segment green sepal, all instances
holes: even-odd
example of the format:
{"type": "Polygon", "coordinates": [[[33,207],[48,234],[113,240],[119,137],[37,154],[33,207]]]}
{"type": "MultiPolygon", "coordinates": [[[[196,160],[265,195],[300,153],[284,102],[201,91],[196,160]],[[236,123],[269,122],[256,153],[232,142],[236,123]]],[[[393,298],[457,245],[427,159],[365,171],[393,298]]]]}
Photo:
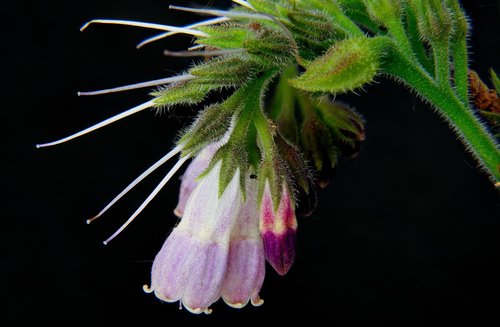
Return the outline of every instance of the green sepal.
{"type": "Polygon", "coordinates": [[[251,148],[248,143],[252,141],[251,136],[255,143],[255,135],[254,131],[251,127],[255,111],[260,110],[264,90],[267,84],[276,71],[272,70],[267,72],[261,77],[255,78],[242,86],[227,100],[222,105],[229,103],[231,107],[238,107],[238,113],[234,116],[235,120],[233,129],[230,135],[228,135],[228,141],[216,151],[208,167],[200,176],[200,178],[204,176],[221,160],[221,170],[219,182],[219,197],[224,191],[236,172],[239,171],[241,188],[245,196],[245,182],[250,166],[251,161],[247,150],[251,148]]]}
{"type": "Polygon", "coordinates": [[[453,24],[452,30],[451,41],[453,43],[460,42],[467,37],[469,28],[469,23],[467,18],[462,8],[457,0],[448,0],[449,6],[451,12],[451,16],[453,24]]]}
{"type": "Polygon", "coordinates": [[[287,65],[293,60],[293,52],[290,44],[290,40],[281,32],[266,28],[263,28],[256,33],[255,37],[246,39],[243,46],[246,49],[252,60],[258,63],[263,68],[279,67],[287,65]]]}
{"type": "Polygon", "coordinates": [[[288,12],[287,16],[290,21],[292,30],[300,32],[303,35],[308,37],[308,38],[317,40],[321,42],[328,40],[338,40],[346,38],[348,34],[336,24],[336,22],[324,12],[318,11],[295,10],[288,12]]]}
{"type": "Polygon", "coordinates": [[[220,85],[238,87],[245,83],[254,77],[258,72],[257,64],[242,54],[238,56],[229,56],[217,57],[205,62],[199,64],[189,69],[189,73],[197,77],[196,83],[214,85],[212,84],[220,85]]]}
{"type": "Polygon", "coordinates": [[[296,91],[288,83],[288,79],[295,77],[298,73],[296,65],[291,65],[285,69],[284,69],[276,86],[271,95],[273,95],[268,108],[268,112],[271,119],[277,124],[278,130],[287,140],[296,143],[298,139],[298,134],[296,112],[296,104],[295,95],[296,91]]]}
{"type": "Polygon", "coordinates": [[[428,0],[424,1],[418,0],[409,0],[409,4],[412,8],[416,15],[419,31],[422,38],[427,41],[432,43],[437,42],[448,42],[453,28],[453,17],[450,8],[446,5],[448,1],[434,0],[428,0]]]}
{"type": "Polygon", "coordinates": [[[311,112],[304,120],[301,127],[301,140],[302,148],[306,156],[311,158],[317,171],[321,171],[325,163],[325,159],[328,159],[333,168],[337,162],[338,152],[335,147],[333,138],[329,129],[317,116],[312,108],[311,112]]]}
{"type": "Polygon", "coordinates": [[[159,107],[170,107],[176,105],[194,105],[202,102],[210,91],[217,87],[214,85],[205,84],[205,85],[190,81],[187,81],[167,86],[151,93],[154,98],[155,104],[159,107]]]}
{"type": "Polygon", "coordinates": [[[401,15],[402,9],[401,7],[402,5],[400,0],[364,0],[365,6],[368,13],[372,20],[376,22],[380,25],[384,25],[387,21],[396,19],[399,20],[401,15]]]}
{"type": "Polygon", "coordinates": [[[367,83],[372,82],[379,69],[382,59],[385,42],[379,42],[380,37],[366,38],[368,37],[358,37],[341,41],[336,43],[322,56],[309,64],[305,73],[295,79],[290,80],[290,84],[299,89],[312,92],[318,92],[341,93],[354,90],[362,86],[367,83]]]}
{"type": "Polygon", "coordinates": [[[223,49],[228,49],[243,48],[243,45],[246,39],[252,37],[252,31],[248,29],[248,27],[235,24],[222,24],[220,25],[199,27],[198,29],[203,32],[207,33],[210,36],[204,37],[200,37],[196,39],[196,44],[202,44],[206,46],[218,48],[223,49]]]}
{"type": "Polygon", "coordinates": [[[289,6],[289,1],[287,0],[248,0],[248,3],[252,5],[254,7],[255,11],[264,13],[275,16],[278,12],[282,12],[284,7],[285,8],[289,6]]]}
{"type": "Polygon", "coordinates": [[[498,76],[494,70],[490,68],[489,73],[490,71],[491,80],[496,90],[497,94],[500,94],[500,80],[498,76]]]}
{"type": "Polygon", "coordinates": [[[221,167],[219,179],[219,192],[218,196],[220,197],[237,172],[240,174],[240,183],[241,189],[245,197],[245,181],[250,165],[249,166],[248,154],[245,145],[245,140],[230,138],[228,142],[218,149],[214,155],[206,171],[210,171],[220,160],[221,164],[221,167]]]}
{"type": "Polygon", "coordinates": [[[279,155],[265,157],[262,161],[257,172],[258,180],[258,206],[260,206],[266,184],[268,182],[273,204],[273,210],[277,212],[281,198],[283,185],[290,185],[290,182],[286,179],[287,173],[285,164],[279,155]]]}
{"type": "Polygon", "coordinates": [[[286,163],[289,171],[292,176],[295,183],[299,188],[307,194],[311,193],[311,186],[313,182],[311,174],[302,156],[300,151],[297,146],[287,140],[277,131],[274,135],[274,140],[280,156],[286,163]]]}
{"type": "Polygon", "coordinates": [[[234,108],[225,103],[218,103],[206,107],[198,116],[192,125],[183,134],[177,143],[183,145],[183,151],[186,153],[195,154],[202,150],[206,146],[221,139],[225,134],[229,128],[233,116],[238,114],[239,107],[234,108]]]}
{"type": "Polygon", "coordinates": [[[356,142],[363,141],[365,138],[364,119],[353,109],[339,103],[330,101],[327,97],[322,97],[319,102],[318,106],[316,107],[316,111],[321,120],[330,128],[336,140],[352,145],[356,142]]]}

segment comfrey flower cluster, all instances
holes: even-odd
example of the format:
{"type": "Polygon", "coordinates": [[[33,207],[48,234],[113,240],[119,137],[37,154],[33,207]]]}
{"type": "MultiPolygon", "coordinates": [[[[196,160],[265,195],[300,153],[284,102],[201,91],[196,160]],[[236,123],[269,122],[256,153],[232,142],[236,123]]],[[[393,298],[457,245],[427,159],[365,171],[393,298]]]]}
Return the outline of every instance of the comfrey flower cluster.
{"type": "MultiPolygon", "coordinates": [[[[456,94],[443,84],[449,83],[449,72],[431,62],[431,51],[441,46],[441,34],[434,31],[441,26],[450,26],[447,43],[466,35],[467,23],[457,2],[383,1],[344,1],[232,0],[236,5],[231,10],[199,9],[171,6],[171,8],[216,17],[183,27],[119,20],[94,20],[84,25],[82,30],[95,23],[130,25],[159,30],[163,32],[140,43],[138,47],[177,34],[195,35],[194,45],[186,51],[177,52],[165,51],[165,55],[204,57],[181,75],[106,90],[78,93],[82,95],[96,95],[158,85],[151,100],[59,141],[38,145],[42,147],[63,143],[148,108],[173,108],[177,105],[197,105],[204,102],[210,92],[232,89],[232,94],[223,101],[206,105],[172,150],[138,177],[110,202],[92,221],[101,216],[124,195],[160,166],[178,155],[178,160],[164,178],[121,228],[103,243],[108,242],[127,227],[185,163],[191,160],[182,178],[178,204],[174,212],[181,220],[168,237],[153,263],[150,285],[143,288],[167,303],[178,301],[192,313],[210,313],[210,306],[220,298],[233,307],[240,308],[249,303],[262,305],[259,293],[264,280],[266,260],[280,276],[288,272],[296,257],[297,215],[308,215],[315,206],[315,187],[326,187],[340,155],[351,157],[356,154],[364,137],[364,121],[353,109],[333,101],[326,95],[354,90],[372,81],[377,74],[384,73],[404,82],[436,106],[457,130],[465,120],[445,116],[451,105],[464,106],[462,87],[460,57],[455,60],[456,94]],[[413,33],[422,34],[417,39],[407,38],[405,29],[413,33]],[[420,43],[422,39],[429,43],[427,49],[420,43]],[[436,86],[442,91],[436,99],[436,86]],[[436,68],[436,76],[428,71],[436,68]]],[[[487,168],[498,161],[498,152],[483,156],[489,145],[487,134],[476,154],[487,168]]],[[[462,135],[473,151],[478,140],[468,128],[462,135]]]]}

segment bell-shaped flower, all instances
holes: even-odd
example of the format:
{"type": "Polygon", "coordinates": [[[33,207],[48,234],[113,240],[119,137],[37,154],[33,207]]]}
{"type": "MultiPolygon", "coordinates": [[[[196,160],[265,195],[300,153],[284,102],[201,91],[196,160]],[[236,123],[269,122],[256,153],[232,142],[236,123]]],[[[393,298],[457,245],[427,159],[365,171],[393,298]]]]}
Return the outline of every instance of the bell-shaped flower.
{"type": "Polygon", "coordinates": [[[259,222],[260,230],[263,239],[266,259],[280,275],[286,274],[295,260],[295,249],[297,225],[293,200],[287,187],[284,183],[281,188],[281,194],[279,198],[279,203],[275,211],[274,198],[268,181],[266,180],[260,206],[260,218],[259,222]]]}
{"type": "Polygon", "coordinates": [[[179,194],[179,198],[178,203],[174,211],[174,214],[179,217],[183,216],[185,208],[187,201],[193,190],[198,183],[198,178],[201,173],[206,170],[213,156],[221,144],[218,142],[209,145],[202,150],[192,161],[187,168],[182,177],[179,194]]]}
{"type": "Polygon", "coordinates": [[[168,302],[180,301],[191,313],[211,313],[209,307],[222,296],[227,303],[234,307],[243,307],[251,300],[254,305],[261,304],[258,294],[264,278],[264,258],[263,247],[258,230],[258,215],[250,208],[255,206],[255,202],[249,195],[245,204],[240,184],[240,175],[238,170],[219,198],[218,192],[221,164],[219,161],[197,184],[188,199],[182,220],[173,230],[154,260],[152,271],[152,284],[148,291],[154,291],[157,297],[168,302]]]}

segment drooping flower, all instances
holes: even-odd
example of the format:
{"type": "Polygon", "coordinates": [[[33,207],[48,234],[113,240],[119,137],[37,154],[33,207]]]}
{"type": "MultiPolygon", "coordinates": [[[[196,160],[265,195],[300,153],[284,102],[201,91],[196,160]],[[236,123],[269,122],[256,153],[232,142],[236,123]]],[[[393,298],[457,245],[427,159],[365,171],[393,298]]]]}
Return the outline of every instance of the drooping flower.
{"type": "Polygon", "coordinates": [[[297,223],[293,201],[288,188],[284,183],[281,189],[281,195],[279,198],[279,203],[276,210],[275,209],[273,195],[268,181],[266,180],[260,206],[260,221],[259,219],[260,230],[264,243],[265,253],[266,259],[280,275],[286,274],[289,270],[295,259],[295,250],[297,223]]]}
{"type": "Polygon", "coordinates": [[[187,200],[183,218],[167,239],[154,261],[151,275],[152,281],[149,290],[154,292],[157,297],[168,302],[180,301],[191,313],[210,313],[209,307],[222,296],[229,305],[242,308],[250,299],[255,306],[261,304],[258,295],[264,276],[264,257],[262,249],[262,242],[258,233],[258,218],[250,208],[254,206],[255,202],[250,195],[245,203],[240,185],[239,173],[236,173],[219,198],[218,192],[221,164],[217,163],[200,181],[187,200]]]}

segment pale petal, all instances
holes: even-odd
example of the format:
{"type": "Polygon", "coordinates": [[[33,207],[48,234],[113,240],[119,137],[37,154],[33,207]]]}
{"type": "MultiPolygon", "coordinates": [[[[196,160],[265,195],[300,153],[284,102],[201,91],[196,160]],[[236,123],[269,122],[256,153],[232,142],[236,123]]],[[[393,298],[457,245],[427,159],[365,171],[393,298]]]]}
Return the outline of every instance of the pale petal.
{"type": "Polygon", "coordinates": [[[194,313],[201,313],[208,309],[210,305],[217,301],[220,296],[220,292],[226,271],[228,255],[228,245],[223,243],[214,242],[210,242],[203,247],[199,252],[195,252],[196,259],[189,272],[189,283],[186,288],[182,298],[183,305],[190,311],[194,313]]]}
{"type": "Polygon", "coordinates": [[[179,195],[179,199],[178,203],[174,212],[178,217],[182,217],[184,213],[185,207],[188,199],[194,189],[198,183],[197,179],[202,172],[207,168],[212,158],[216,151],[219,147],[219,143],[215,143],[208,146],[197,155],[190,164],[183,175],[182,178],[179,195]]]}
{"type": "Polygon", "coordinates": [[[251,298],[257,296],[262,286],[265,275],[265,267],[264,252],[262,240],[250,239],[238,240],[232,242],[230,247],[227,270],[222,293],[223,300],[229,305],[233,307],[240,308],[246,305],[251,298]]]}
{"type": "MultiPolygon", "coordinates": [[[[227,271],[222,291],[222,297],[227,304],[233,307],[240,308],[246,305],[251,298],[257,298],[265,277],[265,264],[263,243],[260,235],[258,223],[259,218],[257,208],[256,181],[247,181],[247,198],[231,237],[227,271]]],[[[262,302],[257,300],[257,303],[252,302],[257,305],[262,302]]]]}

